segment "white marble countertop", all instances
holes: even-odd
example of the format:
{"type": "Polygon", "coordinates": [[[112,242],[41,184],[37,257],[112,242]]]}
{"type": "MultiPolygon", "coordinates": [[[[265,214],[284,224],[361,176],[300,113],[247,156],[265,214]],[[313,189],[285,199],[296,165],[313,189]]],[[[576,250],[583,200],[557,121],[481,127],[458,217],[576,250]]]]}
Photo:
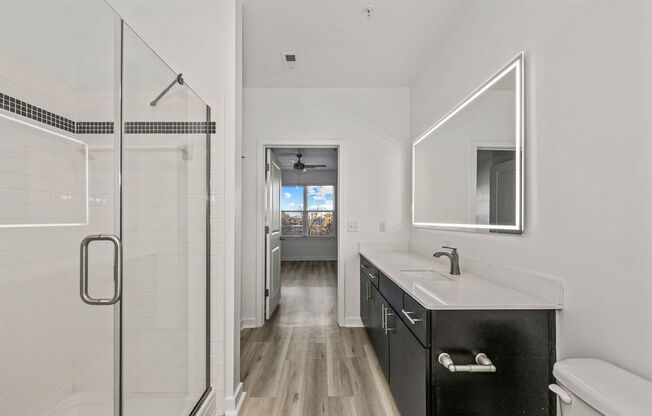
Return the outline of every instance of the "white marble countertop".
{"type": "Polygon", "coordinates": [[[556,304],[482,278],[464,272],[459,276],[449,276],[449,269],[433,259],[407,252],[375,250],[361,248],[360,253],[424,307],[431,310],[462,310],[549,309],[562,309],[562,305],[556,304]],[[431,270],[440,275],[436,278],[431,276],[408,275],[402,272],[406,270],[431,270]]]}

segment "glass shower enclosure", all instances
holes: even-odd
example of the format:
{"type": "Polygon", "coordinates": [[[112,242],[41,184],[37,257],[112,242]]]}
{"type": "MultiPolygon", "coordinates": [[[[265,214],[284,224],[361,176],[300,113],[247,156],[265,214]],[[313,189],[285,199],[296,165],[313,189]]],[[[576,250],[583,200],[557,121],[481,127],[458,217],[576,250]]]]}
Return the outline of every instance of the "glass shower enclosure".
{"type": "Polygon", "coordinates": [[[208,105],[102,0],[26,0],[2,5],[4,35],[0,41],[0,415],[57,416],[77,415],[114,416],[136,415],[181,416],[196,414],[209,396],[209,329],[210,144],[215,128],[208,105]]]}

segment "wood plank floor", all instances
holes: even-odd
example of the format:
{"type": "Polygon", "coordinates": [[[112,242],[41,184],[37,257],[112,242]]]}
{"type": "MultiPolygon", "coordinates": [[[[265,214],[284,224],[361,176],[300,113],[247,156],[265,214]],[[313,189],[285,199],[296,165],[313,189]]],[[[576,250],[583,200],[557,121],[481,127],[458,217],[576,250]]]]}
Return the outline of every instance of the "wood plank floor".
{"type": "Polygon", "coordinates": [[[277,310],[264,327],[244,330],[241,335],[241,375],[247,395],[240,414],[244,416],[268,415],[273,416],[312,416],[321,415],[344,416],[388,416],[399,415],[364,328],[339,328],[336,321],[336,275],[337,263],[333,261],[305,261],[301,262],[283,262],[282,267],[282,278],[281,301],[277,310]]]}

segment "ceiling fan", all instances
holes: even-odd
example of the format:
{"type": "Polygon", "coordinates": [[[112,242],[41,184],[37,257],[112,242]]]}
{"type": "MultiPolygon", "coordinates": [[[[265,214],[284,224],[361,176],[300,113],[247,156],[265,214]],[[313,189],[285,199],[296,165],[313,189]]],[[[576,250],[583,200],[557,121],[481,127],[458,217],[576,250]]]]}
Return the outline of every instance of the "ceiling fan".
{"type": "Polygon", "coordinates": [[[304,156],[300,153],[296,153],[297,160],[293,162],[293,169],[297,171],[305,172],[309,169],[318,168],[323,168],[327,167],[327,165],[321,164],[304,164],[300,159],[304,156]]]}

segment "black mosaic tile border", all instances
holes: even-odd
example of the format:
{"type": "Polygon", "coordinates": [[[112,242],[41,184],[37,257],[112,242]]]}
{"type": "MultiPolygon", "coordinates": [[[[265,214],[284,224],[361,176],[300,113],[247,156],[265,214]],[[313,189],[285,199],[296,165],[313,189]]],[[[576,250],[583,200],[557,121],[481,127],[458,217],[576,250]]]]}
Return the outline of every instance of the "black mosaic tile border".
{"type": "Polygon", "coordinates": [[[69,119],[50,112],[44,109],[32,105],[23,101],[2,93],[0,93],[0,108],[5,110],[31,119],[72,133],[76,133],[76,123],[69,119]]]}
{"type": "MultiPolygon", "coordinates": [[[[114,122],[76,122],[2,93],[0,93],[0,108],[5,110],[57,128],[71,133],[80,134],[114,134],[114,122]]],[[[200,122],[125,122],[125,134],[206,134],[207,124],[204,120],[200,122]]],[[[216,122],[209,122],[208,127],[211,134],[216,134],[216,122]]]]}
{"type": "MultiPolygon", "coordinates": [[[[206,122],[125,122],[125,133],[128,134],[206,134],[207,124],[206,122]]],[[[215,122],[211,122],[209,127],[210,129],[210,133],[216,133],[216,127],[215,122]]]]}
{"type": "Polygon", "coordinates": [[[114,134],[114,122],[76,122],[76,134],[114,134]]]}

